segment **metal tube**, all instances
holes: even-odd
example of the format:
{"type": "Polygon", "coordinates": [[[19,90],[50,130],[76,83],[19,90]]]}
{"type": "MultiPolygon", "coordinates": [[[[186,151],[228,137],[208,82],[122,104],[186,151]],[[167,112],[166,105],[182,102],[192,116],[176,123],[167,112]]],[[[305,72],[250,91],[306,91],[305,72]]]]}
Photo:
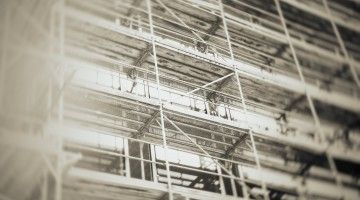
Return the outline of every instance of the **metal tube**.
{"type": "Polygon", "coordinates": [[[323,2],[326,12],[327,15],[329,19],[336,37],[342,51],[348,64],[354,80],[357,86],[360,88],[360,81],[357,73],[351,61],[347,50],[343,40],[339,31],[336,24],[335,25],[334,19],[332,15],[331,11],[328,5],[328,1],[326,0],[321,1],[323,2]]]}
{"type": "MultiPolygon", "coordinates": [[[[241,84],[236,66],[234,65],[235,61],[234,56],[232,49],[232,46],[227,26],[222,0],[219,0],[219,3],[224,26],[224,30],[226,35],[228,46],[230,52],[233,69],[235,73],[237,83],[239,92],[240,93],[241,101],[246,119],[245,119],[248,124],[248,118],[247,107],[243,93],[241,84]]],[[[249,127],[249,133],[254,156],[257,168],[259,170],[261,177],[261,185],[264,197],[266,200],[270,198],[269,197],[267,193],[267,187],[265,182],[263,178],[261,165],[254,139],[253,132],[251,127],[249,127]]]]}
{"type": "MultiPolygon", "coordinates": [[[[190,91],[185,94],[184,96],[189,95],[195,92],[200,90],[201,89],[205,88],[211,85],[227,78],[232,77],[230,76],[234,75],[233,71],[232,73],[230,73],[215,80],[205,84],[190,91]]],[[[166,101],[170,102],[174,100],[178,98],[173,98],[166,101]]],[[[215,90],[214,92],[216,92],[215,90]]]]}
{"type": "Polygon", "coordinates": [[[165,151],[165,161],[167,176],[168,191],[169,195],[169,200],[173,200],[173,196],[172,192],[171,183],[170,168],[168,158],[168,149],[166,140],[166,136],[164,124],[164,120],[163,105],[161,96],[161,92],[159,73],[158,65],[157,60],[156,50],[154,36],[154,31],[152,17],[151,0],[146,1],[147,5],[148,13],[150,29],[151,37],[152,49],[154,60],[155,69],[156,77],[157,88],[159,105],[160,115],[161,126],[163,142],[163,146],[165,151]]]}
{"type": "MultiPolygon", "coordinates": [[[[239,184],[242,184],[243,182],[244,181],[237,177],[230,171],[224,166],[219,162],[198,144],[193,140],[192,141],[191,137],[187,134],[181,129],[172,121],[165,115],[164,114],[165,119],[169,122],[181,133],[190,141],[199,149],[207,156],[213,160],[215,164],[225,171],[229,176],[228,177],[234,180],[237,180],[239,184]]],[[[225,177],[225,175],[223,175],[221,176],[225,177]]]]}
{"type": "MultiPolygon", "coordinates": [[[[318,132],[317,132],[320,138],[320,142],[324,143],[325,141],[326,143],[325,138],[323,130],[321,126],[320,120],[319,118],[312,99],[307,90],[306,83],[297,56],[295,49],[291,41],[291,37],[288,30],[282,11],[279,1],[280,0],[274,0],[276,5],[277,10],[279,14],[282,25],[289,45],[294,59],[295,64],[301,80],[304,86],[305,90],[305,94],[311,110],[312,115],[314,119],[318,132]]],[[[343,188],[342,182],[340,177],[338,174],[336,166],[334,160],[330,154],[329,155],[328,148],[325,150],[325,154],[329,164],[331,172],[335,179],[335,181],[338,187],[342,193],[342,197],[345,197],[345,194],[343,188]]]]}

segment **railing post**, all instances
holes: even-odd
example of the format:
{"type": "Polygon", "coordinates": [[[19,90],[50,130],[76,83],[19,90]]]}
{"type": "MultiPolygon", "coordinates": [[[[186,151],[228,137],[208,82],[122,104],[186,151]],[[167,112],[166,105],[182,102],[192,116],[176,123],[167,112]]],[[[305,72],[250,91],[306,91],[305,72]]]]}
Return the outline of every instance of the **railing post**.
{"type": "MultiPolygon", "coordinates": [[[[233,196],[237,197],[238,196],[236,188],[235,182],[233,178],[230,179],[231,184],[231,188],[233,192],[233,196]]],[[[234,164],[230,163],[230,170],[232,170],[232,165],[234,164]]]]}
{"type": "Polygon", "coordinates": [[[155,161],[156,162],[155,148],[154,145],[150,144],[151,159],[152,163],[152,174],[153,180],[156,184],[158,182],[157,169],[155,161]]]}
{"type": "Polygon", "coordinates": [[[143,153],[143,149],[144,143],[140,142],[139,143],[140,152],[141,164],[141,176],[142,180],[145,180],[145,176],[144,163],[143,159],[144,159],[143,153]]]}
{"type": "MultiPolygon", "coordinates": [[[[249,195],[247,191],[247,186],[244,181],[243,181],[241,187],[242,187],[242,191],[244,199],[249,199],[249,195]]],[[[239,175],[242,180],[244,180],[245,180],[242,167],[243,166],[239,165],[237,166],[239,175]]]]}
{"type": "Polygon", "coordinates": [[[125,162],[125,173],[126,177],[130,178],[130,167],[129,152],[129,148],[128,139],[124,138],[124,146],[125,162]]]}
{"type": "Polygon", "coordinates": [[[226,193],[223,179],[221,169],[219,165],[216,165],[218,174],[219,174],[219,178],[220,190],[222,195],[226,195],[226,193]]]}

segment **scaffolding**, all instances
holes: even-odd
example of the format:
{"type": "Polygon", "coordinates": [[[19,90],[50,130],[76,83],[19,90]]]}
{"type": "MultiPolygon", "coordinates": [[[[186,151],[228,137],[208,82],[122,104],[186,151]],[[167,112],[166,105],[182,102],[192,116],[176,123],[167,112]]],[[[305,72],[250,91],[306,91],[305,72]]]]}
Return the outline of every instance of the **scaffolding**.
{"type": "Polygon", "coordinates": [[[360,143],[360,85],[358,76],[360,72],[360,4],[355,0],[344,2],[332,0],[211,0],[35,0],[31,1],[5,0],[0,2],[1,18],[1,49],[0,100],[1,115],[0,162],[0,199],[167,199],[171,200],[210,199],[359,199],[360,143]]]}

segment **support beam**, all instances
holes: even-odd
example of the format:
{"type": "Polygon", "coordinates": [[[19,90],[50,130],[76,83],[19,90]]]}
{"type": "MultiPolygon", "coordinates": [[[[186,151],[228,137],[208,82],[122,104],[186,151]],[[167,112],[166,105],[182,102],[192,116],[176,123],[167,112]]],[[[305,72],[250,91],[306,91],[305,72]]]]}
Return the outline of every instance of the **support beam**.
{"type": "MultiPolygon", "coordinates": [[[[198,91],[201,89],[205,88],[218,82],[228,79],[234,75],[234,72],[232,72],[228,74],[215,80],[205,84],[190,91],[185,94],[188,95],[189,95],[198,91]]],[[[174,98],[167,100],[169,102],[173,101],[176,99],[174,98]]]]}
{"type": "Polygon", "coordinates": [[[148,15],[150,30],[151,41],[154,60],[154,64],[156,79],[157,87],[158,99],[159,109],[161,124],[161,128],[163,147],[165,151],[165,163],[166,171],[167,183],[167,187],[169,198],[167,199],[172,200],[174,199],[172,188],[171,178],[170,171],[170,167],[168,159],[168,150],[166,136],[164,120],[163,105],[161,94],[161,87],[160,82],[159,69],[157,59],[154,28],[153,21],[152,11],[151,0],[146,0],[148,15]]]}
{"type": "MultiPolygon", "coordinates": [[[[331,19],[331,17],[327,14],[325,10],[324,10],[320,7],[314,6],[314,4],[310,5],[307,4],[302,1],[296,0],[280,0],[290,5],[307,12],[322,18],[330,21],[331,19]]],[[[356,32],[360,33],[360,26],[358,25],[360,22],[359,20],[348,18],[346,20],[342,18],[335,16],[334,15],[333,20],[336,24],[346,28],[350,30],[356,31],[356,32]]],[[[311,1],[310,1],[310,2],[314,3],[311,1]]]]}
{"type": "MultiPolygon", "coordinates": [[[[292,53],[292,56],[296,65],[296,67],[302,83],[305,87],[305,94],[307,98],[311,112],[312,115],[317,129],[317,133],[319,137],[320,141],[320,143],[325,143],[325,136],[315,107],[312,98],[309,94],[306,87],[306,82],[299,62],[297,56],[297,54],[291,40],[291,37],[288,30],[287,26],[281,7],[279,0],[274,0],[276,5],[277,11],[281,20],[281,23],[287,39],[290,48],[292,53]]],[[[330,154],[327,147],[326,151],[325,149],[325,153],[330,169],[331,173],[335,180],[335,182],[341,193],[342,198],[346,197],[345,196],[344,188],[342,182],[341,178],[338,173],[336,165],[334,159],[330,154]]]]}
{"type": "MultiPolygon", "coordinates": [[[[272,122],[276,123],[276,119],[265,119],[260,115],[259,115],[251,120],[253,130],[256,130],[255,136],[271,141],[282,144],[288,145],[302,150],[309,151],[319,154],[324,152],[326,146],[322,144],[318,145],[315,141],[309,140],[300,140],[291,136],[282,135],[280,132],[266,132],[262,131],[268,126],[272,124],[272,122]]],[[[164,107],[168,113],[177,113],[181,116],[183,116],[188,119],[194,120],[198,120],[220,125],[221,124],[225,125],[234,129],[245,129],[249,127],[245,125],[247,124],[232,121],[218,117],[209,116],[208,114],[202,113],[188,109],[180,108],[169,104],[164,107]]],[[[74,82],[75,86],[78,87],[90,90],[102,92],[108,95],[113,95],[119,98],[138,102],[140,106],[147,105],[154,106],[158,105],[157,100],[136,96],[138,95],[119,93],[114,90],[107,90],[100,86],[100,87],[95,84],[83,83],[78,83],[74,82]]],[[[355,150],[346,149],[342,150],[337,149],[336,146],[331,146],[330,149],[332,156],[342,160],[351,160],[354,162],[360,163],[360,159],[358,158],[355,150]]]]}
{"type": "Polygon", "coordinates": [[[234,152],[235,152],[236,148],[240,146],[246,142],[244,141],[248,138],[248,134],[247,133],[242,135],[241,135],[237,141],[229,148],[228,148],[223,156],[224,158],[228,158],[231,157],[234,152]]]}
{"type": "MultiPolygon", "coordinates": [[[[291,111],[299,104],[305,100],[306,100],[306,96],[304,95],[300,95],[291,102],[284,108],[284,111],[290,112],[291,111]]],[[[283,119],[287,122],[286,113],[282,113],[277,119],[278,120],[283,119]]]]}
{"type": "Polygon", "coordinates": [[[141,126],[139,130],[138,129],[137,133],[132,136],[134,138],[138,138],[144,135],[144,133],[150,126],[158,116],[160,112],[159,110],[158,110],[154,112],[149,119],[145,122],[143,126],[141,126]]]}
{"type": "Polygon", "coordinates": [[[146,61],[147,57],[151,54],[152,50],[152,48],[150,44],[148,43],[144,49],[140,52],[139,57],[135,60],[134,65],[138,67],[141,67],[144,62],[146,61]]]}
{"type": "MultiPolygon", "coordinates": [[[[311,97],[320,101],[354,112],[360,113],[360,100],[353,96],[341,92],[335,91],[330,92],[312,84],[306,83],[304,86],[300,80],[279,73],[266,71],[243,61],[237,60],[234,63],[238,72],[245,75],[285,89],[297,93],[304,94],[305,88],[306,88],[311,97]]],[[[67,16],[100,27],[135,38],[139,39],[146,42],[150,41],[150,35],[146,33],[133,30],[123,26],[118,26],[111,21],[94,16],[83,12],[73,8],[67,7],[66,12],[67,16]]],[[[207,62],[215,64],[219,67],[222,67],[228,69],[234,68],[228,64],[232,62],[227,58],[222,58],[222,59],[210,56],[195,50],[190,51],[181,44],[175,41],[169,42],[160,37],[155,37],[155,44],[167,49],[181,53],[207,62]]]]}
{"type": "Polygon", "coordinates": [[[229,62],[233,65],[233,69],[235,73],[238,89],[240,94],[241,102],[245,116],[245,121],[249,128],[248,128],[251,144],[252,149],[257,169],[260,174],[261,182],[262,197],[266,200],[270,200],[267,192],[267,186],[264,180],[263,173],[261,165],[255,142],[254,137],[253,131],[249,124],[249,118],[247,106],[245,102],[246,100],[244,96],[241,83],[239,78],[238,71],[235,65],[235,59],[232,47],[231,38],[227,27],[227,23],[225,15],[224,7],[222,1],[223,0],[219,0],[219,6],[226,36],[228,47],[230,54],[231,62],[229,62]]]}
{"type": "Polygon", "coordinates": [[[290,111],[294,109],[299,103],[303,102],[306,98],[306,96],[305,95],[301,95],[295,99],[283,109],[286,111],[290,111]]]}
{"type": "MultiPolygon", "coordinates": [[[[146,61],[147,57],[151,54],[152,48],[151,48],[152,46],[148,43],[144,49],[140,52],[139,57],[135,60],[134,65],[134,66],[139,67],[141,67],[144,62],[146,61]]],[[[131,86],[130,93],[134,92],[133,91],[133,90],[137,84],[137,77],[136,68],[132,68],[129,72],[129,76],[133,81],[132,88],[131,86]]]]}
{"type": "Polygon", "coordinates": [[[193,187],[203,179],[203,176],[201,175],[197,176],[189,185],[189,187],[193,187]]]}
{"type": "MultiPolygon", "coordinates": [[[[208,43],[196,32],[190,27],[180,18],[168,7],[161,1],[163,0],[154,0],[157,2],[167,11],[175,18],[186,28],[200,40],[203,44],[203,45],[207,45],[206,46],[211,48],[215,53],[216,51],[217,50],[211,47],[213,46],[208,45],[208,43]]],[[[203,53],[207,52],[206,51],[206,50],[204,51],[200,51],[203,53]]],[[[198,44],[200,44],[199,42],[198,44]]]]}
{"type": "Polygon", "coordinates": [[[360,81],[356,70],[351,61],[347,50],[344,42],[342,38],[339,30],[335,23],[334,18],[328,4],[328,0],[324,0],[322,1],[326,11],[328,18],[329,16],[330,22],[331,24],[336,37],[339,44],[342,52],[347,62],[346,62],[352,74],[354,81],[359,88],[360,88],[360,81]]]}
{"type": "Polygon", "coordinates": [[[164,114],[164,118],[177,130],[183,135],[193,144],[207,156],[211,159],[212,159],[215,164],[219,167],[234,180],[239,184],[242,185],[242,182],[245,180],[235,176],[234,174],[218,161],[214,158],[205,150],[198,144],[186,133],[181,129],[172,121],[165,115],[164,114]]]}
{"type": "Polygon", "coordinates": [[[208,41],[210,38],[212,34],[213,36],[220,27],[221,21],[222,21],[220,17],[216,17],[216,21],[213,22],[207,32],[208,35],[205,35],[203,38],[204,41],[208,41]]]}
{"type": "MultiPolygon", "coordinates": [[[[214,35],[219,28],[220,28],[221,18],[217,16],[215,21],[211,24],[211,27],[207,30],[206,34],[202,39],[204,42],[209,40],[210,39],[212,35],[214,35]]],[[[200,42],[197,42],[197,49],[200,51],[204,53],[208,51],[207,50],[208,46],[204,43],[200,42]]]]}
{"type": "MultiPolygon", "coordinates": [[[[227,77],[227,78],[221,81],[214,90],[217,91],[221,91],[226,87],[233,81],[232,77],[227,77]]],[[[206,98],[208,100],[209,100],[215,97],[216,96],[216,92],[212,92],[208,94],[206,98]]]]}
{"type": "Polygon", "coordinates": [[[202,37],[201,37],[190,27],[180,18],[167,6],[160,0],[154,0],[159,4],[168,12],[176,19],[185,27],[200,40],[205,43],[206,43],[203,39],[202,37]]]}

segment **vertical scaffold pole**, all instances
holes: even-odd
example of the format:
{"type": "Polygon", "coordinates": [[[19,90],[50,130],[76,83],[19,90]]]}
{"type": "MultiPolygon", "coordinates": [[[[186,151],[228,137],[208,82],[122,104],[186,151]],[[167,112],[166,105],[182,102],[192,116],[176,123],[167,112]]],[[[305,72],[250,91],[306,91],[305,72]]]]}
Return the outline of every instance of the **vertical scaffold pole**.
{"type": "MultiPolygon", "coordinates": [[[[311,112],[314,119],[316,128],[316,132],[319,136],[320,142],[322,143],[326,142],[325,140],[325,136],[316,110],[312,99],[307,90],[306,83],[302,70],[299,63],[295,49],[291,41],[291,37],[288,30],[285,19],[282,12],[281,6],[279,2],[279,0],[274,0],[276,5],[277,10],[283,27],[287,40],[289,46],[291,50],[296,67],[302,83],[304,87],[305,91],[304,91],[308,102],[310,107],[311,112]]],[[[325,153],[330,169],[331,172],[334,177],[337,186],[341,192],[342,197],[344,198],[345,196],[341,179],[338,173],[333,157],[329,154],[328,149],[329,148],[326,148],[325,153]]]]}
{"type": "Polygon", "coordinates": [[[173,200],[173,196],[172,192],[171,183],[170,168],[168,160],[168,149],[166,139],[166,135],[164,123],[163,103],[162,103],[160,82],[158,65],[157,60],[156,48],[155,43],[153,23],[152,14],[151,4],[151,0],[146,0],[148,13],[150,30],[151,37],[152,49],[154,60],[156,79],[158,96],[159,108],[160,113],[161,129],[163,142],[163,146],[165,153],[165,162],[166,168],[167,182],[168,188],[169,200],[173,200]]]}
{"type": "Polygon", "coordinates": [[[351,72],[354,80],[357,86],[360,88],[360,81],[355,68],[354,67],[351,61],[347,50],[344,42],[338,29],[336,24],[335,23],[330,9],[327,0],[324,0],[322,1],[329,19],[338,42],[347,62],[351,72]]]}
{"type": "MultiPolygon", "coordinates": [[[[222,0],[219,0],[220,9],[224,27],[224,32],[225,32],[229,50],[230,52],[231,60],[231,64],[233,68],[239,91],[244,113],[246,117],[246,119],[245,119],[248,125],[248,121],[247,117],[248,115],[247,111],[247,107],[243,93],[241,83],[240,81],[238,72],[235,65],[234,66],[235,61],[230,37],[227,26],[222,0]]],[[[265,200],[268,200],[269,198],[267,191],[267,187],[265,182],[263,178],[262,168],[261,167],[260,161],[256,147],[252,129],[251,127],[248,127],[251,143],[255,160],[257,168],[261,176],[261,186],[263,194],[265,200]]],[[[244,194],[245,198],[247,198],[249,194],[244,194]]]]}

